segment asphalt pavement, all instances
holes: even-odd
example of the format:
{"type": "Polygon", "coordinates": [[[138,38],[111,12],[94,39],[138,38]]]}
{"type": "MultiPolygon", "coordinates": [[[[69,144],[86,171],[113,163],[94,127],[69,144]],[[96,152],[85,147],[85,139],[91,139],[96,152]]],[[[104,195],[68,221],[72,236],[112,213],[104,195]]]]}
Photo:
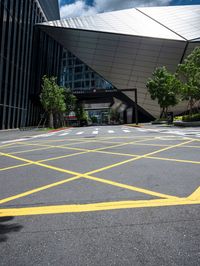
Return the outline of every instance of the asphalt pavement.
{"type": "Polygon", "coordinates": [[[200,265],[200,128],[177,128],[169,126],[152,126],[147,124],[139,127],[131,127],[126,125],[114,126],[100,126],[73,128],[56,131],[0,131],[0,243],[1,248],[0,257],[0,265],[151,265],[200,265]]]}

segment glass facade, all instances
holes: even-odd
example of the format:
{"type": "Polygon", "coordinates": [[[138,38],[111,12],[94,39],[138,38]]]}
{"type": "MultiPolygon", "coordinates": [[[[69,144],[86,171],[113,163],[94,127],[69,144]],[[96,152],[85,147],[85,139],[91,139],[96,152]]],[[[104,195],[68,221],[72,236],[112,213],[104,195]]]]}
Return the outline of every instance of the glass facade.
{"type": "Polygon", "coordinates": [[[70,52],[66,50],[64,50],[62,60],[61,76],[60,81],[61,85],[71,89],[74,93],[79,94],[77,93],[91,92],[95,90],[111,90],[115,88],[108,82],[100,76],[84,63],[70,52]]]}
{"type": "MultiPolygon", "coordinates": [[[[33,125],[37,123],[37,117],[39,112],[36,103],[36,108],[34,107],[36,102],[33,96],[34,96],[38,89],[32,86],[36,84],[36,78],[39,79],[41,74],[45,74],[52,73],[56,74],[57,68],[51,66],[57,64],[56,59],[55,62],[45,54],[41,57],[36,58],[35,53],[40,47],[35,46],[37,43],[37,38],[43,38],[41,46],[46,44],[49,50],[49,51],[59,49],[57,44],[53,41],[50,43],[50,38],[36,31],[35,33],[34,25],[37,23],[47,21],[47,17],[41,8],[40,1],[36,0],[22,0],[18,1],[14,0],[0,0],[0,82],[0,129],[15,128],[27,125],[33,125]],[[33,59],[41,63],[40,67],[35,65],[33,59]],[[49,69],[45,69],[47,65],[49,69]]],[[[44,2],[48,0],[43,0],[44,2]]]]}

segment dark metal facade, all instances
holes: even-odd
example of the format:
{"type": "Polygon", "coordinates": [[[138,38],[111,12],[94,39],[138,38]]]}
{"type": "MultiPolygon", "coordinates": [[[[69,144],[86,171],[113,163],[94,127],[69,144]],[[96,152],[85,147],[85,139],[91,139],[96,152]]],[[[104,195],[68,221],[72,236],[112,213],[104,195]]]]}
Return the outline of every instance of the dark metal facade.
{"type": "Polygon", "coordinates": [[[38,120],[39,111],[38,98],[41,76],[45,74],[58,74],[58,63],[60,47],[57,43],[44,34],[37,31],[34,26],[37,23],[46,21],[48,12],[44,13],[38,0],[22,0],[18,1],[14,0],[0,0],[0,129],[15,128],[30,125],[36,125],[38,120]],[[53,61],[53,52],[56,56],[53,61]]]}
{"type": "Polygon", "coordinates": [[[60,19],[59,6],[58,0],[38,0],[40,5],[44,12],[47,18],[47,20],[56,20],[60,19]]]}

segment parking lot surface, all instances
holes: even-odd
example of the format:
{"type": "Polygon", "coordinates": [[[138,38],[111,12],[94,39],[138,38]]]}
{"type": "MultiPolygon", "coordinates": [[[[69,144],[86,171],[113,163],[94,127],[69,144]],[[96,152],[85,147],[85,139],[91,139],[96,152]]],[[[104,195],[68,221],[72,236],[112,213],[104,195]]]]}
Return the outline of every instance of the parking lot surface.
{"type": "Polygon", "coordinates": [[[60,131],[42,132],[31,132],[0,133],[0,205],[0,242],[1,248],[0,265],[156,265],[200,265],[200,132],[199,128],[187,129],[177,129],[169,127],[149,126],[138,127],[120,126],[96,126],[98,127],[72,128],[60,131]]]}

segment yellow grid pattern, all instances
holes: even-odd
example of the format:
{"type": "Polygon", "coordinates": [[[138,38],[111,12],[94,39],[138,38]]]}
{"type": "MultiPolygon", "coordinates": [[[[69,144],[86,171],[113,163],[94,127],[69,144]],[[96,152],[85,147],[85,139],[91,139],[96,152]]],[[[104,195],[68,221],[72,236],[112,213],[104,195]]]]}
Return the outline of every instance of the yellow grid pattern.
{"type": "MultiPolygon", "coordinates": [[[[18,216],[23,215],[49,214],[58,213],[79,212],[105,210],[109,210],[129,208],[151,207],[164,206],[200,204],[200,187],[195,190],[192,194],[187,197],[177,197],[173,195],[169,195],[133,186],[94,176],[94,174],[122,165],[142,159],[166,160],[181,163],[200,164],[200,161],[185,160],[170,158],[157,157],[155,155],[161,152],[175,148],[183,147],[200,148],[200,146],[189,145],[193,142],[198,140],[189,138],[183,141],[180,138],[180,143],[173,145],[153,144],[145,143],[148,141],[160,139],[157,137],[136,138],[138,139],[125,142],[116,142],[112,141],[113,137],[104,137],[106,138],[91,139],[87,140],[82,138],[76,139],[68,139],[71,143],[63,145],[51,145],[56,142],[60,143],[67,140],[60,140],[42,141],[43,145],[39,142],[24,142],[14,143],[3,145],[0,148],[1,149],[16,147],[25,147],[29,146],[36,147],[28,150],[23,150],[10,153],[0,152],[0,156],[11,158],[23,162],[22,164],[1,168],[0,171],[4,171],[16,168],[33,165],[72,175],[72,177],[27,191],[0,200],[0,204],[12,201],[38,192],[82,178],[126,189],[160,198],[159,199],[143,200],[108,202],[85,204],[50,206],[23,208],[18,208],[0,209],[0,217],[14,215],[18,216]],[[53,166],[45,163],[45,162],[88,153],[98,153],[123,156],[129,158],[117,163],[108,165],[98,169],[84,173],[81,173],[53,166]],[[22,157],[19,157],[18,154],[35,151],[53,149],[63,149],[75,151],[75,153],[50,158],[37,161],[30,160],[22,157]],[[125,146],[130,144],[139,145],[151,146],[160,148],[152,152],[141,155],[106,151],[108,149],[125,146]],[[90,149],[70,147],[71,145],[90,143],[100,143],[113,144],[102,148],[90,149]]],[[[129,139],[129,137],[117,137],[117,139],[129,139]]]]}

